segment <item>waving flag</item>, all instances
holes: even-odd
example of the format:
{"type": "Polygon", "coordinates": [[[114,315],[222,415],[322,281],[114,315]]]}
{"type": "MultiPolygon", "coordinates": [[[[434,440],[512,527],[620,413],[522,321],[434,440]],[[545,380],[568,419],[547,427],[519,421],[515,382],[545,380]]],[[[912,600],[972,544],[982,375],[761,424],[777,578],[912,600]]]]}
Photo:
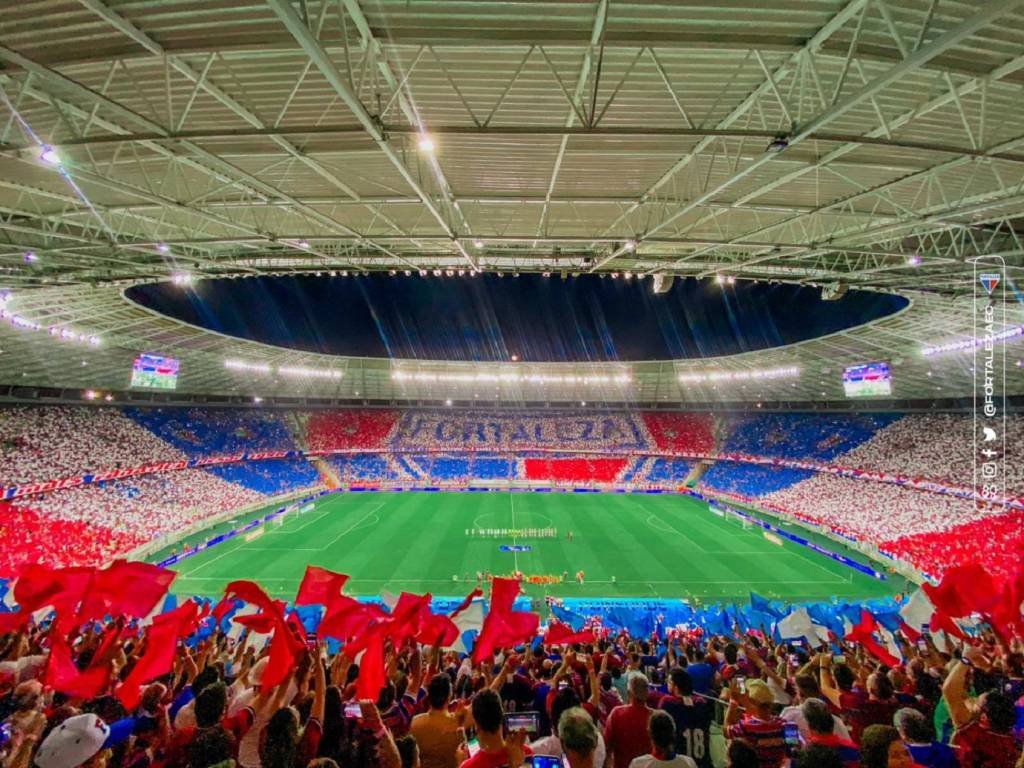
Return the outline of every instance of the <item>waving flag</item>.
{"type": "Polygon", "coordinates": [[[128,676],[115,694],[127,710],[131,711],[139,702],[142,685],[171,671],[175,657],[178,639],[191,633],[196,628],[199,612],[198,604],[190,600],[172,612],[157,616],[146,634],[144,654],[137,660],[128,676]]]}
{"type": "Polygon", "coordinates": [[[349,579],[348,575],[333,572],[324,568],[308,565],[294,601],[296,605],[329,605],[338,596],[349,579]]]}
{"type": "Polygon", "coordinates": [[[595,636],[593,629],[588,629],[576,632],[569,626],[560,622],[555,622],[548,627],[544,639],[544,643],[550,645],[560,645],[580,643],[593,643],[595,636]]]}
{"type": "Polygon", "coordinates": [[[479,662],[489,657],[498,648],[511,646],[530,640],[536,635],[539,624],[539,615],[531,612],[514,611],[512,607],[516,598],[520,592],[521,586],[517,580],[497,578],[492,581],[490,609],[485,618],[480,634],[475,644],[472,657],[474,662],[479,662]]]}
{"type": "Polygon", "coordinates": [[[901,663],[899,659],[892,654],[877,641],[874,634],[879,628],[872,614],[866,610],[862,610],[860,622],[846,635],[846,639],[858,642],[879,661],[890,667],[894,667],[901,663]]]}
{"type": "Polygon", "coordinates": [[[79,620],[109,616],[146,617],[164,597],[177,574],[173,571],[143,562],[117,560],[108,567],[94,572],[82,597],[79,620]]]}

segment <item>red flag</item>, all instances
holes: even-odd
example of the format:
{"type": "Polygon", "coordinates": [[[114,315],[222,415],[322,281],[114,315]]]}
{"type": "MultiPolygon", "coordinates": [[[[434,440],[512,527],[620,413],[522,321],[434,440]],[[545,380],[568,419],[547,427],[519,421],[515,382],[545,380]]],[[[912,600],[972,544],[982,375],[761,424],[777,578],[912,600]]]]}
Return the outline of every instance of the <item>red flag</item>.
{"type": "Polygon", "coordinates": [[[988,572],[979,564],[971,563],[966,565],[957,566],[946,571],[939,585],[935,586],[926,583],[921,586],[936,609],[953,618],[965,617],[975,612],[981,613],[990,610],[999,600],[999,591],[988,572]]]}
{"type": "Polygon", "coordinates": [[[366,630],[371,621],[384,616],[384,612],[377,605],[361,603],[351,597],[339,596],[328,610],[327,614],[318,627],[318,635],[326,637],[331,637],[344,642],[366,630]]]}
{"type": "Polygon", "coordinates": [[[31,612],[22,610],[21,611],[0,613],[0,636],[10,632],[18,631],[25,626],[31,617],[31,612]]]}
{"type": "Polygon", "coordinates": [[[943,611],[936,609],[931,618],[929,628],[932,633],[940,631],[957,638],[961,640],[967,640],[967,637],[961,629],[949,615],[943,611]]]}
{"type": "Polygon", "coordinates": [[[387,679],[385,666],[384,645],[384,630],[376,626],[368,635],[366,649],[360,661],[357,683],[357,698],[362,699],[369,699],[375,702],[378,700],[381,689],[386,685],[387,679]]]}
{"type": "Polygon", "coordinates": [[[263,674],[261,684],[261,692],[267,693],[284,681],[295,665],[297,654],[303,650],[303,644],[288,627],[281,604],[271,599],[257,583],[245,580],[230,582],[225,589],[225,597],[232,595],[260,608],[263,614],[274,618],[274,627],[268,662],[263,674]]]}
{"type": "Polygon", "coordinates": [[[536,635],[539,624],[539,615],[534,613],[515,611],[511,609],[520,591],[520,584],[517,580],[496,578],[492,583],[491,604],[474,647],[472,658],[474,662],[479,662],[490,656],[497,648],[514,645],[531,639],[536,635]]]}
{"type": "Polygon", "coordinates": [[[45,684],[57,691],[72,697],[90,699],[100,695],[108,688],[111,676],[111,665],[98,653],[94,656],[97,662],[84,671],[79,671],[72,659],[71,651],[63,632],[53,628],[49,634],[50,642],[50,651],[45,678],[45,684]]]}
{"type": "Polygon", "coordinates": [[[448,647],[454,644],[460,634],[459,629],[452,619],[444,614],[431,614],[422,618],[419,632],[416,638],[417,642],[423,645],[436,645],[440,647],[448,647]]]}
{"type": "Polygon", "coordinates": [[[13,588],[14,597],[22,611],[31,612],[50,605],[59,613],[70,614],[74,612],[82,598],[95,568],[88,567],[52,568],[32,563],[22,570],[13,588]]]}
{"type": "Polygon", "coordinates": [[[568,625],[560,622],[554,622],[548,629],[544,639],[545,644],[564,644],[589,643],[594,641],[594,634],[593,629],[585,629],[579,632],[574,632],[572,628],[568,625]]]}
{"type": "Polygon", "coordinates": [[[138,704],[142,685],[171,671],[173,665],[178,639],[191,633],[195,629],[198,615],[198,604],[194,601],[190,600],[175,610],[156,616],[147,632],[145,650],[121,686],[117,689],[116,696],[129,712],[138,704]]]}
{"type": "Polygon", "coordinates": [[[874,617],[869,611],[862,609],[860,623],[856,626],[846,635],[846,639],[857,641],[870,653],[887,666],[894,667],[900,665],[900,660],[894,656],[875,639],[874,633],[877,629],[877,624],[874,617]]]}
{"type": "Polygon", "coordinates": [[[224,618],[235,606],[236,602],[234,598],[224,596],[213,609],[212,614],[217,624],[220,625],[224,618]]]}
{"type": "Polygon", "coordinates": [[[344,586],[349,579],[348,575],[333,572],[329,570],[315,566],[308,565],[294,602],[297,605],[329,605],[341,592],[344,586]]]}
{"type": "Polygon", "coordinates": [[[106,568],[95,572],[82,600],[79,616],[82,620],[101,618],[106,615],[124,615],[130,617],[144,617],[150,614],[167,592],[177,573],[145,562],[118,560],[106,568]]]}

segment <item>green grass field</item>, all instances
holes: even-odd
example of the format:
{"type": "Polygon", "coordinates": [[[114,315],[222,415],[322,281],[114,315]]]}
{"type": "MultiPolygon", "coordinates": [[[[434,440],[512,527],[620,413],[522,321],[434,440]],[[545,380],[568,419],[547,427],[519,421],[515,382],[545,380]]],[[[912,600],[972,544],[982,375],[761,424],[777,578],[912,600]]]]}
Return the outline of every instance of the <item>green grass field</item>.
{"type": "MultiPolygon", "coordinates": [[[[531,597],[698,597],[705,601],[746,600],[750,591],[787,600],[823,599],[833,596],[864,599],[902,590],[903,581],[878,581],[795,544],[769,543],[760,529],[712,514],[704,503],[686,496],[538,493],[403,493],[341,493],[322,497],[311,512],[287,516],[282,525],[268,524],[262,536],[248,543],[239,537],[180,562],[174,589],[179,594],[217,594],[231,579],[256,579],[275,596],[292,598],[308,563],[350,574],[348,594],[373,595],[404,590],[446,596],[464,595],[476,581],[477,570],[507,575],[517,568],[529,576],[585,572],[586,584],[525,585],[531,597]],[[557,527],[558,538],[516,540],[533,551],[513,554],[499,551],[500,544],[513,544],[512,539],[467,538],[467,528],[557,527]]],[[[190,541],[213,535],[208,530],[190,541]]]]}

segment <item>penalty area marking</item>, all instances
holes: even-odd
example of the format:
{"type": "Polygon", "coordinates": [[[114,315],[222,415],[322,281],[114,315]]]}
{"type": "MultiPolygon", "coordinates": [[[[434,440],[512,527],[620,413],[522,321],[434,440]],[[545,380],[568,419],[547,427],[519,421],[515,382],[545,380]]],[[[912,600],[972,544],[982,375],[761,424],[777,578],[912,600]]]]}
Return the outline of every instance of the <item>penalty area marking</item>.
{"type": "MultiPolygon", "coordinates": [[[[325,551],[335,544],[339,539],[358,528],[366,521],[384,506],[388,502],[382,502],[373,508],[364,516],[358,521],[351,526],[340,533],[333,539],[318,551],[325,551]]],[[[370,524],[371,526],[381,522],[378,515],[376,522],[370,524]]]]}

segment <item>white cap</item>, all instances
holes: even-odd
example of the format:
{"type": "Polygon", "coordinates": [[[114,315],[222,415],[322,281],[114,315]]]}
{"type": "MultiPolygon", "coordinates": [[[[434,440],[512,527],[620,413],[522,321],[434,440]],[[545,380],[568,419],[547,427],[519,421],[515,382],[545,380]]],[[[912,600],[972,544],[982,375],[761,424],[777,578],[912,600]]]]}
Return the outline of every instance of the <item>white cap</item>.
{"type": "Polygon", "coordinates": [[[35,765],[39,768],[77,768],[94,756],[102,749],[111,731],[104,721],[94,714],[84,714],[68,718],[51,732],[41,744],[35,758],[35,765]]]}

